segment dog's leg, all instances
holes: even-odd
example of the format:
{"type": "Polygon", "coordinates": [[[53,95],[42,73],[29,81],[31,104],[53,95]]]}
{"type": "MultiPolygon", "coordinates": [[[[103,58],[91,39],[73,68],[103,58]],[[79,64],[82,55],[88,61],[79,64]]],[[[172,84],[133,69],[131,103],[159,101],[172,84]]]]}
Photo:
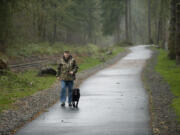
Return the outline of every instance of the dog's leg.
{"type": "Polygon", "coordinates": [[[75,105],[75,101],[73,101],[73,105],[74,109],[76,106],[75,105]]]}
{"type": "Polygon", "coordinates": [[[78,107],[78,105],[79,101],[77,101],[76,106],[77,109],[78,107]]]}

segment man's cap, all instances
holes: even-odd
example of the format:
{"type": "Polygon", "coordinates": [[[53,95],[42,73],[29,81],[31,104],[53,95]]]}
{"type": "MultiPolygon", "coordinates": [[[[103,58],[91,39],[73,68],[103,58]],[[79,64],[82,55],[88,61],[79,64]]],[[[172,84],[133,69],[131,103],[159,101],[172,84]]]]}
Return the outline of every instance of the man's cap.
{"type": "Polygon", "coordinates": [[[64,53],[68,53],[69,55],[70,51],[66,50],[65,50],[64,53]]]}

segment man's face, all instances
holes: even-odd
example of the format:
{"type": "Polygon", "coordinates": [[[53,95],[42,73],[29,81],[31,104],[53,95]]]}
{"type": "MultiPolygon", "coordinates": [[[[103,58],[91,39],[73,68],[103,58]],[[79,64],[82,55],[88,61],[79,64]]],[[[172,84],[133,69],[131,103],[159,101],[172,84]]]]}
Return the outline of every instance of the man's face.
{"type": "Polygon", "coordinates": [[[64,53],[64,57],[67,59],[70,55],[69,53],[64,53]]]}

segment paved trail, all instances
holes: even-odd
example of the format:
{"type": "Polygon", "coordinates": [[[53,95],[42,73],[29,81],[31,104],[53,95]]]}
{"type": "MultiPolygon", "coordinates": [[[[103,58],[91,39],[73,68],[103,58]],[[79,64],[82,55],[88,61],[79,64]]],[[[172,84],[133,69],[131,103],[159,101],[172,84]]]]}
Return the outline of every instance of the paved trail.
{"type": "Polygon", "coordinates": [[[150,118],[148,108],[148,96],[144,88],[141,79],[141,72],[146,60],[151,57],[151,51],[144,46],[140,45],[131,48],[131,53],[122,59],[112,66],[98,72],[90,77],[82,83],[80,87],[81,91],[81,97],[79,105],[79,109],[70,109],[67,105],[65,108],[61,108],[59,102],[50,108],[44,113],[30,123],[27,124],[16,133],[16,135],[151,135],[150,124],[150,118]]]}

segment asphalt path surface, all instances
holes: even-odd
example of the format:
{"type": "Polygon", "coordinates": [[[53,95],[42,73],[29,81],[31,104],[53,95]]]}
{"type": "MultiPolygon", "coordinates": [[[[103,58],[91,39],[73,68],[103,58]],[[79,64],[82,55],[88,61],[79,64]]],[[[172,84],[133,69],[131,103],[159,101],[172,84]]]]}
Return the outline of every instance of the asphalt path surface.
{"type": "Polygon", "coordinates": [[[17,131],[15,135],[151,135],[151,131],[149,111],[148,106],[148,95],[146,91],[143,86],[141,75],[143,67],[147,59],[151,57],[151,52],[146,46],[142,45],[138,45],[130,48],[131,52],[126,56],[113,65],[100,71],[86,79],[80,86],[81,96],[78,109],[70,108],[68,107],[67,102],[65,107],[61,107],[59,102],[54,105],[34,120],[23,127],[17,131]]]}

